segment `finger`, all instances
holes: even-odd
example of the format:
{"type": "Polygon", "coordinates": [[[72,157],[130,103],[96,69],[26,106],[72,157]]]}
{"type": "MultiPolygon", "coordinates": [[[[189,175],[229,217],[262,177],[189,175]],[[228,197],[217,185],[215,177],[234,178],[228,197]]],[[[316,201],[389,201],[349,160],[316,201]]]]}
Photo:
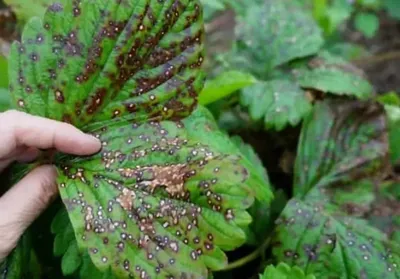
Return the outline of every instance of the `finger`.
{"type": "Polygon", "coordinates": [[[17,161],[21,163],[29,163],[33,161],[39,157],[41,153],[41,151],[36,148],[19,147],[12,152],[6,157],[1,160],[0,161],[0,172],[2,171],[12,163],[12,162],[17,161]]]}
{"type": "Polygon", "coordinates": [[[16,156],[15,161],[17,161],[21,163],[29,163],[33,161],[39,157],[41,153],[41,151],[36,148],[34,148],[30,147],[32,148],[27,148],[22,152],[16,156]]]}
{"type": "Polygon", "coordinates": [[[58,193],[55,181],[57,173],[54,167],[49,165],[39,167],[34,170],[25,177],[0,198],[0,259],[9,253],[16,245],[19,239],[23,233],[30,225],[45,209],[54,199],[58,193]]]}
{"type": "Polygon", "coordinates": [[[61,152],[79,155],[89,155],[98,151],[101,147],[99,140],[92,136],[85,134],[76,128],[69,124],[30,115],[22,112],[13,111],[9,111],[4,113],[0,114],[0,136],[2,139],[2,144],[0,147],[0,156],[6,154],[19,146],[33,147],[43,149],[55,148],[61,152]]]}

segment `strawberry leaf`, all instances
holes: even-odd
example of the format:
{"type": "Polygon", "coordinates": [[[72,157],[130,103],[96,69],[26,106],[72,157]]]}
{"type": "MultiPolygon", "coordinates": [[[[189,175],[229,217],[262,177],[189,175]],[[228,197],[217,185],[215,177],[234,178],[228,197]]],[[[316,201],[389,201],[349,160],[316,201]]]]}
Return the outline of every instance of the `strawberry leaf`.
{"type": "Polygon", "coordinates": [[[312,189],[324,187],[334,184],[341,185],[363,179],[365,177],[370,177],[374,174],[385,174],[387,169],[388,149],[387,123],[384,108],[378,103],[346,100],[329,100],[316,106],[313,114],[307,118],[303,125],[295,167],[295,186],[294,191],[296,196],[303,197],[312,189]]]}
{"type": "Polygon", "coordinates": [[[281,130],[289,125],[295,126],[302,120],[304,116],[311,111],[312,107],[306,95],[296,83],[288,80],[281,79],[279,80],[273,80],[264,82],[260,82],[252,86],[243,89],[241,97],[241,104],[249,108],[249,112],[252,119],[256,121],[263,120],[265,124],[266,128],[273,128],[277,130],[281,130]]]}
{"type": "Polygon", "coordinates": [[[284,263],[280,263],[279,265],[275,267],[276,266],[271,265],[266,268],[264,274],[259,277],[261,279],[278,279],[276,278],[283,279],[315,279],[315,276],[311,275],[305,275],[303,270],[302,270],[298,267],[293,267],[293,268],[288,265],[284,263]]]}
{"type": "Polygon", "coordinates": [[[249,7],[245,11],[245,15],[240,19],[239,30],[239,45],[242,50],[241,54],[247,58],[247,63],[243,63],[243,67],[263,78],[275,67],[281,65],[297,58],[305,57],[314,54],[322,47],[323,43],[322,33],[317,24],[309,13],[300,7],[296,1],[288,0],[264,0],[253,4],[249,3],[249,7]]]}
{"type": "Polygon", "coordinates": [[[166,0],[92,1],[86,0],[68,1],[64,0],[51,5],[42,20],[35,18],[28,23],[24,30],[21,43],[13,43],[10,60],[10,90],[13,97],[13,104],[19,109],[29,113],[71,123],[80,128],[84,128],[89,123],[117,118],[129,119],[138,122],[153,119],[179,118],[187,115],[194,109],[197,94],[203,87],[203,76],[200,69],[203,59],[203,25],[201,8],[196,0],[166,0]]]}
{"type": "Polygon", "coordinates": [[[25,21],[35,16],[43,16],[45,12],[47,7],[52,3],[56,1],[54,0],[30,0],[29,2],[22,0],[4,0],[5,3],[9,6],[10,6],[17,16],[19,20],[25,21]]]}
{"type": "Polygon", "coordinates": [[[0,262],[0,278],[3,279],[40,279],[40,269],[37,260],[35,252],[34,252],[29,234],[25,233],[20,240],[17,246],[9,256],[2,262],[0,262]]]}
{"type": "Polygon", "coordinates": [[[340,95],[345,95],[354,96],[358,98],[366,99],[373,96],[373,86],[370,84],[362,71],[340,57],[333,55],[328,52],[322,52],[308,62],[307,66],[294,71],[296,77],[299,83],[302,87],[340,95]]]}
{"type": "Polygon", "coordinates": [[[260,181],[258,174],[246,167],[249,163],[226,135],[219,131],[209,112],[200,107],[192,116],[180,122],[167,121],[132,124],[120,121],[97,127],[92,133],[99,137],[104,147],[101,153],[91,157],[81,158],[61,158],[60,176],[58,181],[62,198],[67,207],[76,235],[79,246],[87,251],[97,267],[104,271],[111,267],[118,278],[127,278],[131,276],[170,276],[179,277],[184,276],[200,278],[207,275],[209,269],[215,270],[224,267],[227,260],[222,250],[232,250],[244,243],[246,239],[244,228],[252,221],[246,210],[252,205],[255,196],[268,202],[271,198],[271,193],[264,181],[260,181]]]}
{"type": "Polygon", "coordinates": [[[382,194],[374,196],[373,183],[382,179],[388,172],[388,149],[387,122],[383,107],[377,103],[352,101],[328,100],[315,106],[315,112],[304,122],[295,170],[296,197],[289,202],[277,223],[273,252],[278,260],[304,268],[307,273],[313,273],[318,278],[398,278],[400,271],[396,268],[400,262],[400,246],[391,240],[391,236],[376,219],[383,221],[385,207],[378,206],[396,198],[381,200],[382,194]],[[365,180],[370,184],[366,187],[365,180]],[[382,211],[375,211],[378,207],[382,211]]]}

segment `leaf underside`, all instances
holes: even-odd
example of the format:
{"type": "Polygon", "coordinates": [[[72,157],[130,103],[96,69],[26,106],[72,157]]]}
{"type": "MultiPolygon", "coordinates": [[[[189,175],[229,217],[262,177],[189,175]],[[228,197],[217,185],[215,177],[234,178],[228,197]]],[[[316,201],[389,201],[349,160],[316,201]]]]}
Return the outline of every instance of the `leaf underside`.
{"type": "Polygon", "coordinates": [[[88,259],[105,274],[113,273],[116,278],[206,278],[209,270],[221,269],[228,261],[222,250],[232,250],[246,242],[244,229],[252,220],[246,210],[254,202],[254,197],[269,202],[272,197],[268,182],[253,171],[250,164],[225,134],[221,133],[207,110],[199,107],[189,118],[184,119],[196,108],[198,92],[203,88],[204,79],[201,67],[203,60],[203,32],[202,12],[197,0],[184,0],[66,1],[51,4],[42,21],[35,18],[28,23],[22,37],[22,43],[13,44],[10,61],[10,89],[14,105],[25,112],[70,123],[100,139],[103,148],[98,154],[87,157],[76,157],[58,154],[55,161],[59,173],[58,184],[72,224],[77,243],[71,237],[69,225],[63,224],[68,233],[61,233],[57,230],[55,254],[64,256],[62,268],[65,274],[79,273],[81,278],[87,278],[94,270],[88,259]]]}
{"type": "Polygon", "coordinates": [[[381,223],[392,219],[386,215],[398,214],[394,211],[388,213],[383,205],[394,199],[388,197],[382,202],[382,193],[374,195],[373,189],[388,172],[388,146],[386,117],[382,106],[371,102],[328,100],[317,105],[313,114],[305,121],[299,147],[295,173],[295,198],[290,201],[277,222],[273,253],[279,261],[283,261],[291,265],[297,265],[318,278],[398,278],[400,272],[397,267],[400,260],[400,246],[391,240],[392,236],[389,230],[392,225],[381,223]]]}

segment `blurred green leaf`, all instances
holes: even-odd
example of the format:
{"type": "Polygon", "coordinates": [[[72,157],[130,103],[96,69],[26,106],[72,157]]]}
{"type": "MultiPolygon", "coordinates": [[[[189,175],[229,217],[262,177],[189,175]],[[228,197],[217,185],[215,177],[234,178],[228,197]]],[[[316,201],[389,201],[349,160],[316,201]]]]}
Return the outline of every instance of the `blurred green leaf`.
{"type": "Polygon", "coordinates": [[[3,112],[7,110],[11,109],[11,100],[10,95],[7,89],[3,88],[0,88],[0,112],[3,112]]]}
{"type": "Polygon", "coordinates": [[[347,61],[350,61],[355,59],[359,59],[364,56],[368,55],[368,51],[367,50],[364,46],[352,43],[344,42],[340,42],[338,43],[330,44],[325,47],[325,51],[326,50],[333,55],[338,56],[342,58],[347,61]]]}
{"type": "Polygon", "coordinates": [[[8,62],[6,58],[4,56],[0,55],[0,88],[7,88],[8,86],[8,62]]]}
{"type": "Polygon", "coordinates": [[[241,104],[249,109],[249,113],[252,119],[255,121],[263,120],[266,128],[273,128],[277,130],[282,130],[288,125],[296,126],[311,109],[312,107],[303,90],[294,82],[287,80],[270,80],[272,81],[260,82],[244,89],[241,95],[241,104]]]}
{"type": "Polygon", "coordinates": [[[400,21],[400,8],[399,1],[397,0],[383,0],[383,5],[389,15],[396,19],[399,19],[400,21]]]}
{"type": "Polygon", "coordinates": [[[257,77],[265,78],[274,67],[281,65],[294,59],[314,54],[322,47],[323,43],[322,33],[315,21],[310,13],[302,8],[296,1],[288,0],[266,0],[261,4],[255,4],[249,3],[245,16],[239,18],[239,54],[246,57],[248,63],[244,63],[240,66],[257,75],[257,77]]]}
{"type": "Polygon", "coordinates": [[[277,266],[275,266],[271,265],[266,268],[264,274],[259,277],[261,279],[316,279],[316,277],[312,275],[305,275],[304,271],[298,267],[291,267],[285,263],[281,263],[277,266]]]}
{"type": "Polygon", "coordinates": [[[398,93],[394,92],[387,92],[389,93],[382,94],[377,96],[377,100],[381,103],[385,105],[400,106],[400,97],[398,93]]]}
{"type": "Polygon", "coordinates": [[[373,88],[366,78],[363,72],[340,57],[331,54],[325,51],[323,51],[317,56],[309,61],[306,67],[302,67],[293,71],[293,72],[299,83],[303,88],[315,89],[324,92],[341,95],[349,95],[361,98],[368,98],[373,96],[373,88]]]}
{"type": "Polygon", "coordinates": [[[394,165],[400,163],[400,107],[392,105],[385,105],[385,108],[388,116],[389,124],[389,135],[390,151],[390,155],[391,161],[394,165]]]}
{"type": "Polygon", "coordinates": [[[370,38],[374,37],[376,34],[379,28],[379,18],[374,14],[372,13],[360,12],[356,14],[354,21],[355,28],[362,33],[365,37],[370,38]]]}
{"type": "Polygon", "coordinates": [[[4,0],[4,2],[12,8],[12,9],[16,14],[19,20],[26,21],[33,17],[37,16],[39,17],[43,16],[45,12],[47,7],[52,3],[56,2],[56,0],[31,0],[27,1],[23,0],[4,0]]]}
{"type": "Polygon", "coordinates": [[[215,78],[207,81],[204,88],[201,92],[199,96],[199,103],[202,105],[207,105],[214,102],[224,98],[236,92],[241,89],[251,85],[258,81],[250,74],[242,72],[236,71],[229,71],[222,73],[215,78]]]}

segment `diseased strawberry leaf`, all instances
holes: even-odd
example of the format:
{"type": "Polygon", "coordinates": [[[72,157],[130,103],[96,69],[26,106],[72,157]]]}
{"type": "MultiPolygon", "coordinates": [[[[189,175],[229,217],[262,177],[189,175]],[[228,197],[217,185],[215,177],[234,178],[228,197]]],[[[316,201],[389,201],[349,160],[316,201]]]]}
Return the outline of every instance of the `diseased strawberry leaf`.
{"type": "Polygon", "coordinates": [[[197,94],[203,87],[203,77],[200,67],[203,61],[203,27],[201,7],[196,0],[162,0],[96,1],[82,0],[70,1],[62,0],[51,5],[42,20],[35,18],[28,23],[24,30],[21,43],[13,43],[10,60],[10,89],[15,107],[29,113],[71,123],[80,128],[84,128],[89,123],[117,118],[129,119],[138,122],[153,119],[179,118],[187,115],[195,108],[197,94]]]}
{"type": "Polygon", "coordinates": [[[99,137],[104,147],[101,153],[88,158],[63,158],[58,181],[62,198],[67,207],[76,235],[79,246],[88,251],[95,265],[105,272],[110,266],[118,278],[139,277],[172,276],[178,278],[185,276],[199,278],[205,277],[209,269],[216,270],[225,266],[227,260],[222,250],[231,250],[243,244],[246,239],[244,229],[252,220],[246,210],[252,205],[255,196],[269,203],[272,196],[268,185],[249,167],[249,163],[225,134],[219,131],[209,112],[203,108],[199,108],[193,115],[181,122],[168,121],[139,124],[130,124],[125,121],[114,121],[105,127],[99,126],[92,133],[99,137]]]}
{"type": "Polygon", "coordinates": [[[296,83],[289,80],[279,79],[281,80],[272,80],[258,83],[252,86],[243,89],[241,96],[241,104],[249,108],[249,113],[252,119],[256,121],[263,120],[265,124],[266,128],[273,128],[277,130],[281,130],[289,125],[295,126],[311,111],[312,106],[307,98],[305,93],[296,83]]]}
{"type": "Polygon", "coordinates": [[[284,263],[280,263],[279,265],[275,267],[276,266],[271,265],[266,268],[264,274],[260,275],[259,279],[316,279],[315,276],[311,275],[305,275],[303,270],[302,270],[298,267],[291,267],[288,265],[284,263]]]}
{"type": "Polygon", "coordinates": [[[277,259],[292,265],[298,265],[308,273],[313,273],[318,278],[398,278],[400,274],[398,267],[400,260],[400,246],[396,243],[389,241],[385,235],[378,230],[370,226],[363,220],[349,217],[340,212],[333,213],[324,211],[321,203],[313,199],[302,201],[294,198],[287,206],[279,219],[276,233],[274,253],[277,259]]]}
{"type": "Polygon", "coordinates": [[[294,74],[299,84],[305,88],[318,90],[324,92],[340,95],[349,95],[364,99],[371,97],[373,94],[374,89],[365,76],[362,70],[358,69],[342,58],[338,56],[333,55],[329,52],[323,51],[309,61],[307,62],[307,66],[301,68],[293,71],[294,74]]]}
{"type": "MultiPolygon", "coordinates": [[[[313,273],[318,278],[398,278],[400,271],[396,268],[400,262],[400,244],[391,241],[391,234],[385,230],[393,225],[381,225],[376,218],[383,220],[385,207],[381,205],[398,198],[392,196],[382,199],[384,192],[375,187],[388,172],[388,148],[387,123],[383,107],[377,103],[342,100],[328,100],[315,106],[315,112],[307,118],[304,124],[298,151],[295,172],[295,189],[296,197],[289,202],[277,223],[273,252],[277,260],[304,268],[307,273],[313,273]]],[[[392,210],[389,214],[395,214],[392,210]]]]}
{"type": "Polygon", "coordinates": [[[382,174],[386,173],[388,154],[388,141],[386,116],[383,108],[380,104],[372,102],[362,102],[346,100],[329,100],[316,106],[313,114],[308,117],[304,122],[295,165],[295,186],[294,191],[296,196],[303,197],[313,188],[319,188],[335,184],[341,185],[359,180],[365,177],[369,177],[373,174],[382,174]]]}

